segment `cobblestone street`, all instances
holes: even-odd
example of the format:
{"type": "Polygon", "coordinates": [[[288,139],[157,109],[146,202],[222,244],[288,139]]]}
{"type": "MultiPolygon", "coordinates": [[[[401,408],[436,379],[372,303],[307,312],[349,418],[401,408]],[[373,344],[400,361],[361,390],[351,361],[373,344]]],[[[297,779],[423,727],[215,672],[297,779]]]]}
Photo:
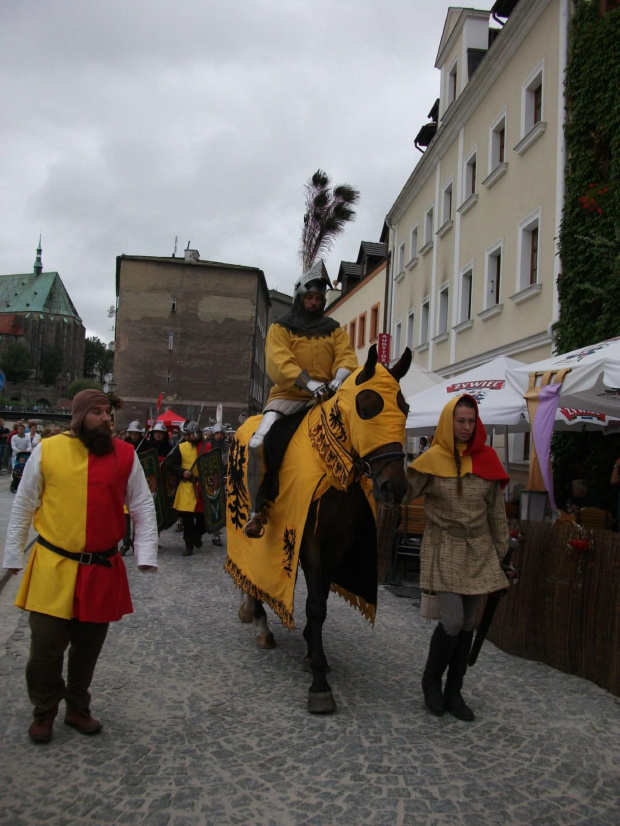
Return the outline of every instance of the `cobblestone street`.
{"type": "MultiPolygon", "coordinates": [[[[172,826],[247,824],[282,826],[441,824],[612,824],[620,822],[620,705],[617,698],[589,682],[503,653],[488,643],[466,678],[464,694],[478,715],[473,723],[460,722],[450,715],[435,719],[423,707],[420,678],[433,625],[420,620],[416,603],[381,589],[377,620],[373,629],[344,601],[331,595],[326,626],[326,649],[332,669],[330,680],[339,708],[333,716],[311,716],[305,709],[310,676],[303,672],[304,584],[299,582],[295,608],[297,631],[289,634],[270,613],[277,648],[260,652],[253,640],[253,628],[237,620],[238,593],[223,570],[226,548],[213,548],[208,537],[193,557],[181,558],[182,537],[173,530],[163,534],[158,574],[141,575],[127,556],[135,613],[112,626],[93,682],[93,714],[106,725],[101,735],[89,738],[62,724],[61,709],[50,745],[31,745],[26,734],[31,715],[24,682],[29,636],[27,616],[12,606],[18,580],[12,577],[0,593],[0,669],[3,691],[0,724],[2,779],[0,822],[11,826],[105,824],[172,826]]],[[[4,476],[0,496],[4,508],[11,505],[4,476]]]]}

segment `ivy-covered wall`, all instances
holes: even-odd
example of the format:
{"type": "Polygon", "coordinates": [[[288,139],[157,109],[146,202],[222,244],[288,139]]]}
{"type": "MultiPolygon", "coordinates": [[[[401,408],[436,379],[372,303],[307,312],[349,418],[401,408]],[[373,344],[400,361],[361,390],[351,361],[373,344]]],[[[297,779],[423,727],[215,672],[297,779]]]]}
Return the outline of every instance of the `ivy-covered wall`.
{"type": "MultiPolygon", "coordinates": [[[[572,18],[569,39],[569,56],[566,77],[567,124],[565,128],[567,155],[565,205],[560,237],[562,273],[558,280],[560,315],[556,328],[556,349],[560,353],[620,335],[620,7],[603,14],[599,0],[581,0],[572,18]]],[[[616,493],[609,484],[613,463],[620,454],[620,436],[593,434],[555,434],[553,444],[556,498],[561,507],[570,493],[570,481],[581,476],[588,478],[602,506],[615,510],[616,493]]]]}

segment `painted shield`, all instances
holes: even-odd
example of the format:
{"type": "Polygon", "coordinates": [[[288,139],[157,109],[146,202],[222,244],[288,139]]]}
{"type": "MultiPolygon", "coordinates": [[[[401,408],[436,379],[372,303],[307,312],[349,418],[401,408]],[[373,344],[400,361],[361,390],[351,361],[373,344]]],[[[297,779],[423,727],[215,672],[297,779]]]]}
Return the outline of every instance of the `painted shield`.
{"type": "Polygon", "coordinates": [[[224,471],[221,450],[216,448],[199,456],[197,460],[197,468],[200,486],[202,494],[207,532],[217,531],[224,527],[226,522],[224,471]]]}
{"type": "Polygon", "coordinates": [[[146,480],[154,500],[158,530],[160,532],[172,526],[176,520],[173,504],[178,479],[169,471],[165,460],[161,465],[156,449],[150,449],[138,454],[138,458],[145,474],[146,480]]]}

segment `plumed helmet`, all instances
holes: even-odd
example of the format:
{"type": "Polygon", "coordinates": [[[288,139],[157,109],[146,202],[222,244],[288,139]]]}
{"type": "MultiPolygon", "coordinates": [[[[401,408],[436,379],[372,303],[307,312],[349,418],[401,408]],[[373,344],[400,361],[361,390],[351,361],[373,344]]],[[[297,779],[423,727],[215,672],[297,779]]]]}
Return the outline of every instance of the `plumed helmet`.
{"type": "Polygon", "coordinates": [[[201,432],[199,427],[197,423],[193,420],[185,423],[183,430],[186,435],[196,434],[201,432]]]}
{"type": "Polygon", "coordinates": [[[156,422],[154,426],[153,427],[153,432],[163,432],[167,433],[167,429],[164,423],[162,422],[156,422]]]}
{"type": "Polygon", "coordinates": [[[140,424],[139,420],[133,420],[127,428],[127,432],[131,432],[144,433],[144,428],[140,424]]]}
{"type": "Polygon", "coordinates": [[[294,290],[295,298],[303,299],[306,292],[315,290],[325,293],[327,289],[333,289],[331,282],[323,261],[319,259],[310,269],[303,273],[295,285],[294,290]]]}

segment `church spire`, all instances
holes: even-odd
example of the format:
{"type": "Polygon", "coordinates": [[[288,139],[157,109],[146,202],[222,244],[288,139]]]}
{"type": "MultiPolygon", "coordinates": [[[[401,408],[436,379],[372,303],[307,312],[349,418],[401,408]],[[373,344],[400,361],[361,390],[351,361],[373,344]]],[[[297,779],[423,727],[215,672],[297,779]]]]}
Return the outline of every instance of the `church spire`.
{"type": "Polygon", "coordinates": [[[38,244],[36,260],[34,264],[34,273],[35,277],[41,274],[43,269],[42,264],[42,260],[41,256],[42,254],[41,239],[41,235],[40,235],[38,244]]]}

